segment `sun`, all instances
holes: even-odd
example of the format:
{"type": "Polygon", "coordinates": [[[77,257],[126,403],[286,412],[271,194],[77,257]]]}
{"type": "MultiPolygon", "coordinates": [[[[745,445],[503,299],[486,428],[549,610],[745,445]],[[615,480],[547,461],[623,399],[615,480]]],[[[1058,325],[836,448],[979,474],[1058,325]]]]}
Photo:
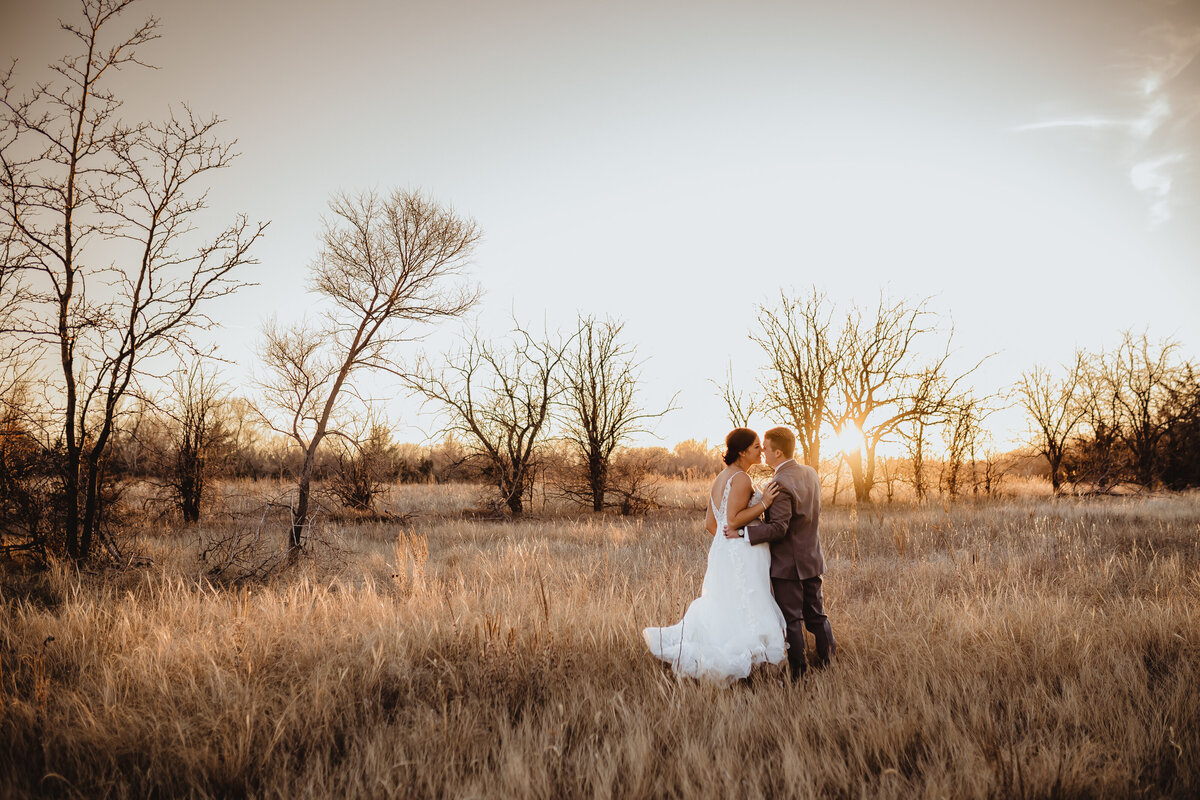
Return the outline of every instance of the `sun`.
{"type": "Polygon", "coordinates": [[[850,454],[857,451],[859,452],[865,449],[865,440],[861,430],[855,423],[847,423],[836,432],[836,440],[839,450],[844,454],[850,454]]]}

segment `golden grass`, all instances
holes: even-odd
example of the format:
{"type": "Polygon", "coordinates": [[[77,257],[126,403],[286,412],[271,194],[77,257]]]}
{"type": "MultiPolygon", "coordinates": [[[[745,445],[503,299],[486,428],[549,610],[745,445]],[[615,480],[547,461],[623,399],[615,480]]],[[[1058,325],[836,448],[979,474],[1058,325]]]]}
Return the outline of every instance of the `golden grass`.
{"type": "Polygon", "coordinates": [[[827,606],[841,649],[836,667],[790,687],[771,670],[729,690],[675,679],[647,654],[639,636],[642,626],[675,622],[700,586],[707,542],[700,526],[704,484],[675,485],[674,506],[643,519],[545,514],[519,522],[477,521],[456,516],[475,496],[454,487],[399,487],[387,501],[420,512],[408,525],[369,522],[330,530],[344,559],[303,561],[264,586],[216,588],[198,577],[194,532],[147,530],[138,542],[157,566],[96,576],[59,567],[39,575],[9,574],[0,594],[0,755],[0,791],[5,795],[338,797],[1039,797],[1196,796],[1200,783],[1200,496],[1084,501],[1025,499],[998,504],[827,510],[824,521],[827,606]]]}

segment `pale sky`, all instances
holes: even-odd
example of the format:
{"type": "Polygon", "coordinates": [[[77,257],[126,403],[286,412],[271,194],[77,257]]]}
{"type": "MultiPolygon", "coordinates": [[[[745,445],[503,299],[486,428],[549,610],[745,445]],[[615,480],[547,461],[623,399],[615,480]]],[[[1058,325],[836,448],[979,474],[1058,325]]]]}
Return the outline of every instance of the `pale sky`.
{"type": "MultiPolygon", "coordinates": [[[[729,421],[709,379],[722,379],[728,364],[750,385],[761,358],[747,338],[757,304],[787,288],[806,293],[814,283],[838,303],[874,301],[882,288],[894,297],[932,297],[932,307],[953,317],[962,365],[996,351],[976,381],[983,394],[1006,386],[1033,362],[1062,362],[1077,347],[1111,347],[1128,327],[1179,339],[1190,358],[1200,350],[1200,2],[1110,0],[814,2],[274,2],[154,0],[130,8],[126,26],[155,13],[164,37],[142,51],[159,68],[122,77],[130,117],[160,118],[172,103],[223,116],[242,156],[211,187],[214,225],[240,211],[272,223],[247,276],[259,284],[212,309],[222,326],[212,339],[235,365],[226,372],[239,385],[256,369],[253,344],[267,315],[293,320],[314,304],[303,287],[326,202],[333,191],[416,186],[477,220],[485,234],[472,274],[485,291],[478,322],[484,333],[501,333],[511,313],[534,325],[568,326],[578,311],[622,318],[645,363],[644,403],[660,407],[677,390],[681,408],[657,425],[661,443],[724,436],[729,421]]],[[[24,86],[70,44],[54,20],[75,14],[68,0],[0,0],[0,55],[17,58],[24,86]]],[[[378,385],[403,440],[418,441],[432,423],[391,385],[378,385]]],[[[454,323],[427,340],[434,354],[453,344],[454,323]]],[[[1003,438],[1020,420],[997,421],[1003,438]]]]}

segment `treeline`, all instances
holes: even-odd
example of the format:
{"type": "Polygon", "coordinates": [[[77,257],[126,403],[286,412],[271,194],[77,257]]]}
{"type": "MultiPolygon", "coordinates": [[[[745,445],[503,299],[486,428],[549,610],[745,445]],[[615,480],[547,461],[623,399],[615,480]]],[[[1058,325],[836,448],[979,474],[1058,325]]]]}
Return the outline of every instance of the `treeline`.
{"type": "Polygon", "coordinates": [[[985,473],[999,462],[999,454],[993,452],[984,422],[1002,403],[997,393],[982,395],[969,381],[981,361],[956,366],[948,321],[930,309],[927,302],[891,299],[882,293],[875,305],[838,307],[816,289],[799,296],[781,290],[776,301],[760,305],[750,338],[759,345],[766,365],[756,375],[731,371],[721,391],[732,420],[741,425],[762,414],[791,426],[797,435],[798,456],[820,473],[833,475],[837,482],[845,465],[857,503],[869,503],[878,484],[885,483],[889,498],[900,475],[920,501],[933,489],[957,497],[962,487],[962,477],[984,462],[985,473]],[[898,470],[894,459],[882,459],[879,448],[886,443],[900,444],[908,456],[905,470],[898,470]],[[838,445],[835,459],[824,457],[830,443],[838,445]]]}
{"type": "MultiPolygon", "coordinates": [[[[108,477],[115,481],[138,480],[164,487],[164,498],[175,504],[185,520],[197,521],[202,491],[189,491],[191,485],[201,486],[208,481],[295,482],[303,468],[304,453],[287,440],[252,424],[251,402],[228,395],[214,403],[207,430],[198,437],[179,418],[154,407],[142,406],[128,415],[114,437],[108,477]]],[[[340,440],[316,457],[313,478],[331,486],[345,507],[369,511],[376,497],[390,484],[483,483],[489,476],[478,454],[452,435],[428,445],[397,441],[388,423],[376,418],[360,440],[340,440]]],[[[672,446],[622,447],[615,452],[622,469],[629,470],[634,462],[645,466],[640,471],[653,477],[698,480],[721,470],[720,449],[703,440],[685,440],[672,446]]],[[[15,443],[23,439],[34,461],[42,461],[42,472],[50,457],[20,425],[30,415],[18,412],[10,405],[0,430],[0,471],[11,476],[15,443]]],[[[540,445],[535,470],[542,479],[548,475],[560,484],[569,476],[574,461],[569,442],[552,439],[540,445]]]]}
{"type": "MultiPolygon", "coordinates": [[[[160,121],[125,120],[112,75],[141,65],[138,49],[159,36],[155,18],[124,29],[123,14],[137,0],[83,0],[81,18],[67,24],[75,50],[50,67],[49,79],[18,86],[13,70],[0,77],[0,540],[0,548],[89,559],[98,549],[118,552],[122,492],[133,479],[156,483],[186,521],[200,520],[214,478],[291,481],[289,545],[303,546],[314,512],[314,482],[327,484],[347,507],[369,509],[384,485],[400,481],[474,480],[490,487],[495,512],[521,515],[536,485],[597,512],[638,513],[654,505],[655,475],[712,475],[721,465],[704,443],[684,443],[671,450],[629,446],[676,406],[674,399],[649,410],[640,401],[641,362],[620,321],[580,314],[567,330],[537,332],[515,320],[508,334],[491,340],[466,327],[457,349],[430,356],[413,345],[430,326],[460,320],[477,305],[481,291],[465,276],[482,233],[474,220],[418,191],[338,193],[331,199],[308,276],[313,313],[299,322],[265,321],[257,357],[257,384],[230,392],[202,340],[214,302],[241,289],[266,225],[237,216],[216,227],[205,213],[205,179],[235,161],[231,145],[219,137],[221,121],[183,111],[160,121]],[[442,443],[427,448],[398,444],[359,384],[364,374],[388,375],[438,414],[442,443]]],[[[1017,397],[1028,409],[1056,491],[1068,480],[1103,488],[1124,481],[1181,488],[1197,484],[1196,371],[1171,346],[1131,338],[1114,353],[1083,356],[1061,375],[1037,368],[1015,389],[983,394],[969,384],[979,361],[956,364],[946,321],[923,303],[881,297],[875,306],[838,308],[816,290],[760,306],[749,336],[761,346],[766,367],[756,376],[740,364],[722,388],[733,426],[766,417],[796,430],[803,460],[839,481],[846,466],[857,503],[871,503],[876,486],[906,480],[919,500],[933,490],[957,497],[965,483],[992,489],[989,469],[1002,465],[985,428],[990,413],[1017,397]],[[879,454],[882,443],[899,443],[908,455],[903,471],[879,454]],[[839,449],[831,471],[827,455],[834,437],[839,449]]]]}
{"type": "Polygon", "coordinates": [[[898,482],[908,484],[919,501],[932,491],[953,498],[964,492],[993,494],[1006,474],[1020,465],[1019,454],[996,452],[986,421],[997,411],[1015,405],[1024,409],[1030,426],[1028,444],[1044,460],[1054,492],[1109,492],[1120,486],[1178,489],[1200,486],[1200,381],[1196,365],[1182,357],[1179,343],[1127,332],[1113,351],[1078,351],[1072,363],[1055,370],[1035,365],[1012,386],[984,393],[969,380],[982,361],[953,366],[952,336],[943,320],[923,303],[881,298],[876,305],[837,307],[816,289],[801,297],[781,292],[776,302],[761,305],[751,338],[760,345],[767,365],[759,372],[756,390],[746,390],[750,376],[730,376],[721,390],[732,419],[742,424],[757,413],[784,421],[795,429],[804,460],[837,485],[845,466],[858,502],[871,502],[873,490],[882,483],[890,500],[898,482]],[[880,458],[878,447],[885,442],[902,446],[906,458],[880,458]],[[825,443],[837,441],[841,452],[831,460],[823,457],[825,443]]]}
{"type": "Polygon", "coordinates": [[[1032,443],[1048,463],[1050,480],[1056,492],[1069,486],[1082,492],[1109,492],[1122,485],[1154,488],[1183,489],[1200,485],[1200,375],[1195,364],[1181,358],[1179,344],[1170,340],[1155,341],[1147,334],[1125,333],[1117,348],[1106,351],[1078,351],[1071,362],[1054,369],[1037,366],[1023,376],[1015,392],[1033,424],[1032,443]]]}

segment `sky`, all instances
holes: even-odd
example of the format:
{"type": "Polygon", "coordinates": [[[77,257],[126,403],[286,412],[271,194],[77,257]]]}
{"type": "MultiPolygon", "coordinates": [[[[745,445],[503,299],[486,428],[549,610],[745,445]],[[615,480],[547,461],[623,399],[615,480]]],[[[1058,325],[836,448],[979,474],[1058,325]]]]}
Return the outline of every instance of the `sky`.
{"type": "MultiPolygon", "coordinates": [[[[247,387],[258,369],[254,347],[265,319],[294,320],[318,307],[304,284],[332,192],[416,187],[477,221],[484,234],[471,273],[485,294],[471,321],[486,335],[501,336],[512,317],[535,327],[566,329],[579,313],[616,317],[643,360],[643,404],[652,410],[677,403],[642,445],[723,437],[730,424],[714,385],[730,369],[740,385],[752,390],[763,356],[749,340],[758,304],[788,292],[824,291],[836,305],[922,297],[953,326],[958,367],[992,355],[975,374],[980,394],[1004,390],[1032,363],[1060,364],[1077,348],[1111,348],[1126,328],[1177,339],[1191,358],[1200,350],[1200,2],[1156,0],[797,2],[478,2],[147,0],[128,9],[124,31],[151,13],[160,18],[162,38],[142,50],[156,69],[125,72],[118,80],[129,118],[162,118],[173,105],[222,116],[241,156],[212,182],[209,215],[214,226],[239,212],[272,223],[245,276],[256,284],[210,309],[220,324],[209,340],[231,364],[224,370],[235,387],[247,387]]],[[[17,79],[26,86],[71,44],[55,20],[75,18],[75,2],[0,0],[0,56],[18,58],[17,79]]],[[[403,441],[436,435],[437,421],[391,383],[372,381],[403,441]]],[[[1008,411],[991,419],[1002,445],[1019,438],[1022,416],[1008,411]]],[[[435,356],[454,346],[459,324],[435,330],[421,347],[435,356]]]]}

